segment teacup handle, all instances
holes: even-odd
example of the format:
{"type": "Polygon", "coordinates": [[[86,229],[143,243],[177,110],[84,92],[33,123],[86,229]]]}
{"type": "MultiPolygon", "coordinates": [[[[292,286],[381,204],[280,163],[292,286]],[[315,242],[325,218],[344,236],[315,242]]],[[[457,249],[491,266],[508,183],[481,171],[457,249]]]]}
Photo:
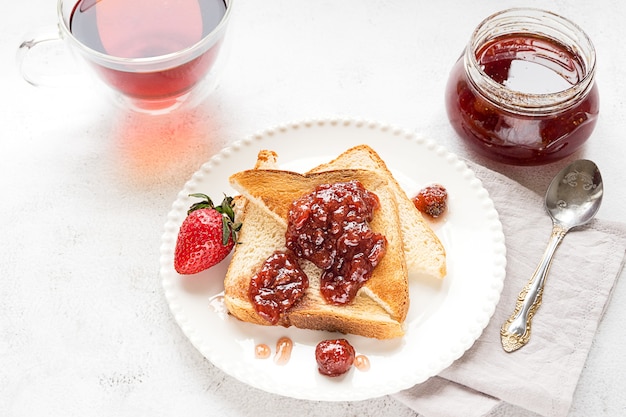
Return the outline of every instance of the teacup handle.
{"type": "Polygon", "coordinates": [[[35,86],[57,87],[69,85],[68,80],[77,74],[76,61],[72,59],[71,53],[65,45],[58,26],[50,25],[25,35],[23,40],[18,49],[16,59],[18,68],[24,80],[35,86]]]}

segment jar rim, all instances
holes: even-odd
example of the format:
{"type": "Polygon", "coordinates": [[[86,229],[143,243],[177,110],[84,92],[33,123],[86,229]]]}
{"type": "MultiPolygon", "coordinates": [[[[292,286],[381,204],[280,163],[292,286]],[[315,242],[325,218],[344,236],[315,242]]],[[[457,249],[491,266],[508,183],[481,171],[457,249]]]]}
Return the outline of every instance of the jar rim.
{"type": "Polygon", "coordinates": [[[567,18],[550,11],[534,8],[520,8],[504,9],[487,17],[476,27],[465,50],[464,59],[465,69],[472,84],[495,104],[515,113],[535,115],[540,114],[547,114],[565,109],[579,101],[592,89],[595,75],[596,65],[595,48],[591,40],[582,28],[567,18]],[[490,77],[479,63],[476,54],[480,47],[497,38],[514,34],[525,34],[541,36],[571,49],[577,58],[581,58],[582,76],[577,83],[563,90],[549,93],[528,93],[510,89],[490,77]]]}

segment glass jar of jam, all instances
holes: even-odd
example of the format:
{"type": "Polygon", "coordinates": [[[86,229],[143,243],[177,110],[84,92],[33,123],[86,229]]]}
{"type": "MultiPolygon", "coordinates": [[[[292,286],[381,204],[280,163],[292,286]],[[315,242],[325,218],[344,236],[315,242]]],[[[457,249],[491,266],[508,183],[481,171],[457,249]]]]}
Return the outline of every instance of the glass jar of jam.
{"type": "Polygon", "coordinates": [[[452,68],[446,89],[446,108],[451,125],[473,150],[496,161],[517,165],[538,165],[556,161],[576,151],[590,136],[595,126],[599,110],[599,96],[594,78],[596,65],[595,50],[590,38],[574,23],[551,12],[536,9],[516,8],[502,11],[487,18],[474,31],[464,53],[452,68]]]}

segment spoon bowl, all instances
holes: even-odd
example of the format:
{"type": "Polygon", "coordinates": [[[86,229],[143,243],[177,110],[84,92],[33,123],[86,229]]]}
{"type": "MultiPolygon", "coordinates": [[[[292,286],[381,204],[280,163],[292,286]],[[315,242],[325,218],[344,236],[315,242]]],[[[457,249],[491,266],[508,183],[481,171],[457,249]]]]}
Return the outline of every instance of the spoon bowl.
{"type": "Polygon", "coordinates": [[[545,207],[552,219],[564,227],[571,228],[588,223],[595,215],[599,209],[603,193],[603,181],[599,170],[594,162],[582,159],[574,162],[558,173],[552,181],[547,191],[545,199],[545,207]]]}
{"type": "Polygon", "coordinates": [[[507,352],[512,352],[527,344],[531,335],[531,322],[534,315],[541,304],[544,285],[555,251],[567,232],[571,229],[588,223],[596,214],[600,206],[603,194],[603,182],[599,169],[592,161],[581,159],[572,163],[559,172],[552,181],[546,193],[545,200],[545,207],[552,220],[553,226],[548,245],[537,268],[529,281],[519,294],[514,312],[502,326],[500,332],[503,349],[507,352]]]}

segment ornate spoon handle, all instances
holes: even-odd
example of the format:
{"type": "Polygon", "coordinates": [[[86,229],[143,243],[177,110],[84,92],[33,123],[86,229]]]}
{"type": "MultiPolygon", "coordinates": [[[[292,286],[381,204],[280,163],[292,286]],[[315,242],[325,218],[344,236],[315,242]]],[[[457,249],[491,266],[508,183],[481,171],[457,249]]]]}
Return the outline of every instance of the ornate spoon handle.
{"type": "Polygon", "coordinates": [[[555,251],[569,229],[555,223],[546,249],[538,266],[529,281],[518,296],[514,312],[502,326],[500,332],[503,349],[507,352],[512,352],[522,347],[529,341],[531,334],[531,322],[534,315],[541,304],[544,285],[555,251]]]}

